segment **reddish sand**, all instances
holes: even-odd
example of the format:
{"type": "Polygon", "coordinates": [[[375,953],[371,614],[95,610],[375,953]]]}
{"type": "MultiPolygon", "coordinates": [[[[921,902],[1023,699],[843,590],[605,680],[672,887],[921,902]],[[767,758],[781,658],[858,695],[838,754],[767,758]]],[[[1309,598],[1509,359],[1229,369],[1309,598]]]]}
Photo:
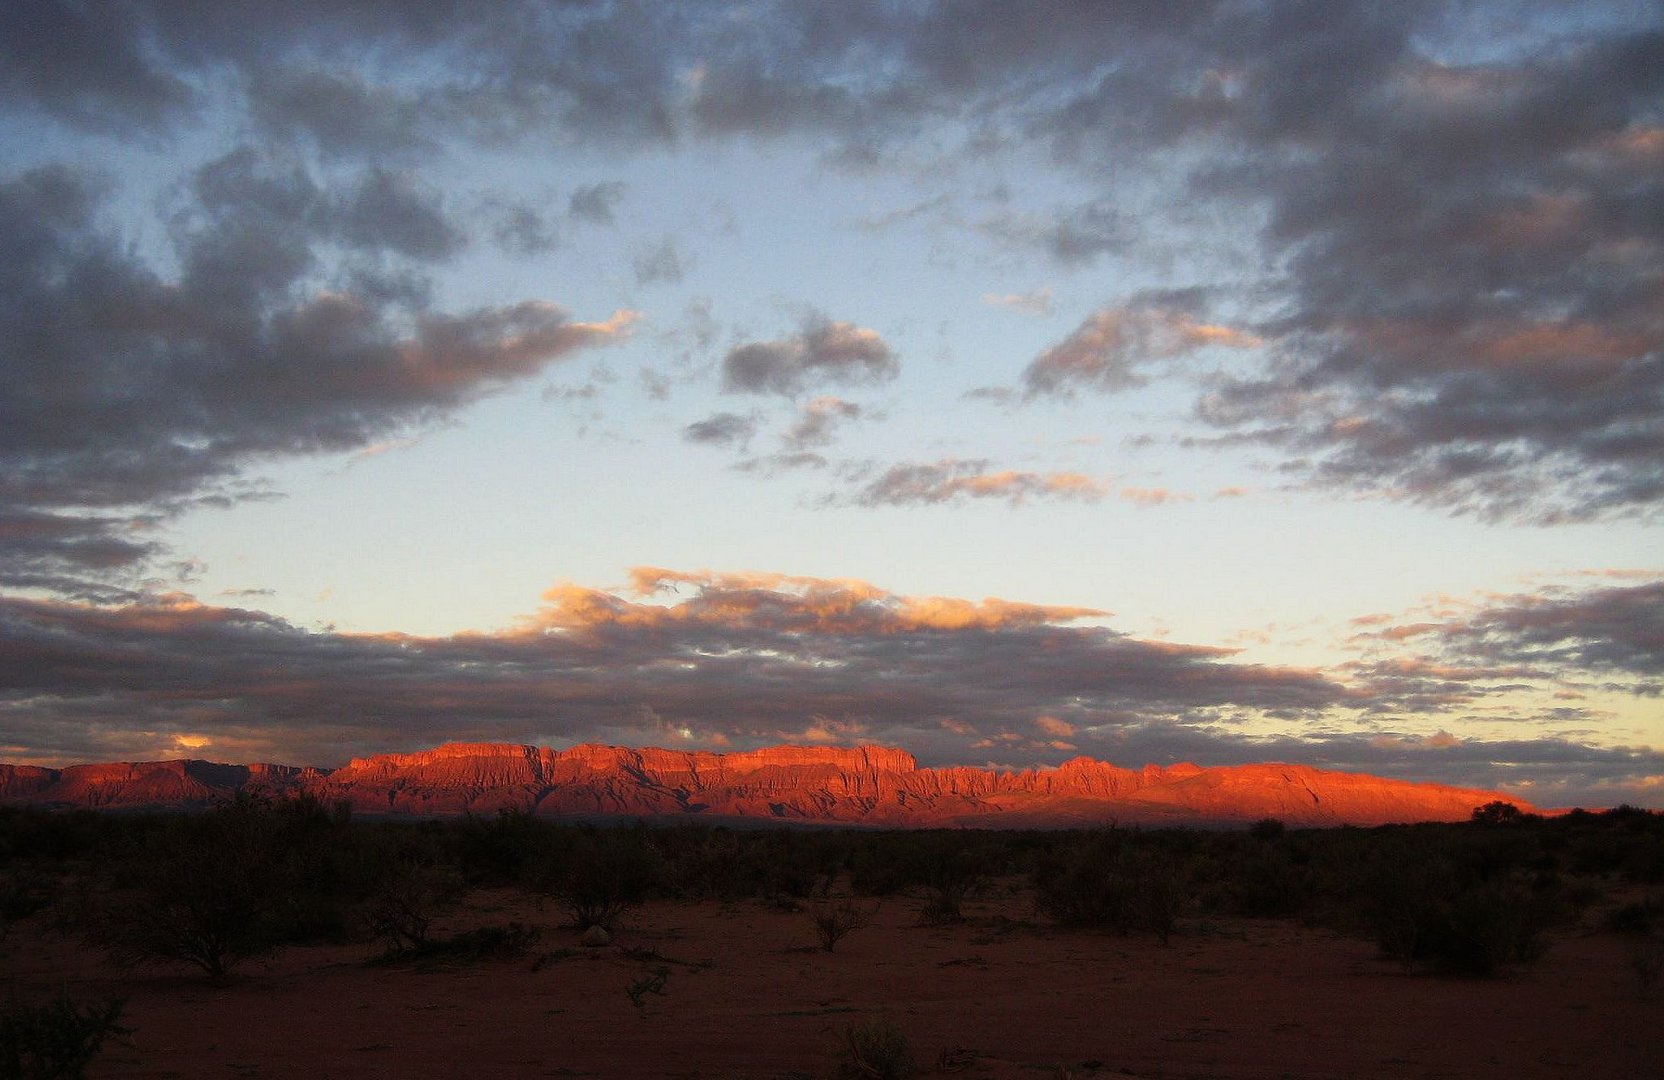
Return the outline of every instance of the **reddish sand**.
{"type": "Polygon", "coordinates": [[[34,992],[63,985],[83,1000],[111,993],[127,998],[128,1044],[109,1046],[92,1069],[93,1077],[539,1077],[787,1078],[835,1075],[840,1031],[852,1023],[885,1015],[909,1038],[923,1074],[980,1077],[1391,1078],[1664,1078],[1664,994],[1644,1001],[1628,965],[1629,941],[1586,929],[1562,932],[1538,964],[1489,981],[1404,973],[1369,944],[1285,921],[1193,920],[1165,949],[1150,938],[1063,931],[1033,921],[1026,894],[1005,888],[967,905],[968,922],[942,927],[920,926],[917,899],[885,900],[874,926],[852,932],[830,955],[817,947],[809,917],[757,903],[652,904],[634,912],[611,946],[584,949],[553,907],[541,909],[518,893],[480,893],[437,928],[441,933],[515,918],[535,924],[543,934],[531,955],[440,970],[364,965],[368,945],[290,948],[270,962],[246,965],[230,985],[217,988],[178,968],[114,971],[89,949],[50,933],[39,917],[16,927],[0,948],[0,986],[34,992]],[[670,969],[661,994],[632,1005],[628,985],[659,965],[670,969]]]}

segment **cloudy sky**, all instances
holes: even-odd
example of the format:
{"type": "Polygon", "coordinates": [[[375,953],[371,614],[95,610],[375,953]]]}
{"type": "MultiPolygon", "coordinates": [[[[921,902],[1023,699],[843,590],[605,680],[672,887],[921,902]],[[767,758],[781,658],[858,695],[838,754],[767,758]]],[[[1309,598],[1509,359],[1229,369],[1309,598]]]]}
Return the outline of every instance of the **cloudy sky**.
{"type": "Polygon", "coordinates": [[[1656,2],[704,4],[20,0],[0,6],[0,757],[38,763],[187,756],[316,764],[457,740],[743,748],[787,742],[899,744],[928,764],[1052,765],[1080,753],[1124,764],[1280,760],[1502,789],[1545,805],[1664,804],[1664,17],[1656,2]]]}

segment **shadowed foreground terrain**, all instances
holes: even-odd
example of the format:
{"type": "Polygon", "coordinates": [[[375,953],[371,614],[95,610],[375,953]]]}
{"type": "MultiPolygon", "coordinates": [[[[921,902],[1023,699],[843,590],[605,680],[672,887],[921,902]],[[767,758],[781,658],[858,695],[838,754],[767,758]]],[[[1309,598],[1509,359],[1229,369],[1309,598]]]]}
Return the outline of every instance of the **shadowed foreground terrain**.
{"type": "Polygon", "coordinates": [[[1079,1077],[1663,1077],[1664,816],[1626,809],[1539,821],[1496,803],[1470,824],[1296,831],[1268,819],[1248,831],[877,832],[557,827],[521,813],[429,823],[370,823],[318,804],[242,801],[208,813],[164,818],[0,809],[1,990],[12,1013],[65,994],[84,1005],[120,999],[126,1036],[106,1042],[86,1075],[97,1077],[322,1077],[571,1076],[756,1078],[856,1076],[1079,1077]],[[220,971],[180,942],[221,944],[220,971]]]}

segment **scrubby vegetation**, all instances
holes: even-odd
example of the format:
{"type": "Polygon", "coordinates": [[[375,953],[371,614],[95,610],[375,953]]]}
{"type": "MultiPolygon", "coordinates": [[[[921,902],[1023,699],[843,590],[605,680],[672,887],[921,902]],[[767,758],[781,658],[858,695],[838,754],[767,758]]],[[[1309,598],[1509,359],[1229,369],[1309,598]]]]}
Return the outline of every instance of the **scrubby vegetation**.
{"type": "MultiPolygon", "coordinates": [[[[434,942],[432,922],[471,888],[510,888],[550,899],[573,928],[615,928],[645,899],[754,900],[808,912],[825,949],[859,927],[883,897],[897,897],[927,926],[952,923],[981,888],[1028,890],[1037,916],[1064,930],[1168,937],[1221,916],[1298,919],[1369,938],[1407,970],[1486,976],[1539,956],[1555,928],[1593,904],[1602,927],[1634,938],[1637,955],[1651,957],[1664,928],[1664,815],[1629,808],[1544,819],[1484,806],[1468,824],[1296,830],[1269,819],[1242,831],[1098,829],[1047,832],[736,829],[683,824],[662,828],[555,824],[519,810],[446,821],[364,821],[306,798],[277,803],[245,799],[196,815],[108,815],[0,808],[0,925],[36,917],[96,942],[123,963],[186,963],[217,982],[284,946],[317,941],[363,941],[379,957],[504,952],[491,942],[434,942]]],[[[504,950],[527,945],[504,928],[504,950]]],[[[1649,994],[1658,976],[1637,973],[1649,994]]]]}
{"type": "MultiPolygon", "coordinates": [[[[1532,962],[1572,925],[1623,940],[1624,979],[1642,999],[1664,992],[1664,815],[1630,808],[1543,818],[1485,806],[1464,824],[1306,830],[1268,819],[1241,830],[910,831],[562,825],[520,810],[452,820],[371,821],[304,798],[277,802],[242,799],[203,813],[162,815],[71,813],[0,807],[0,938],[18,922],[93,943],[121,964],[168,964],[220,983],[241,977],[277,950],[319,942],[360,946],[364,962],[425,970],[521,960],[543,947],[533,969],[571,957],[584,931],[605,945],[644,901],[758,903],[801,919],[803,951],[833,949],[884,911],[887,927],[937,938],[1023,933],[1205,938],[1227,919],[1295,920],[1373,942],[1382,958],[1419,977],[1486,977],[1532,962]],[[471,894],[524,921],[454,920],[451,913],[471,894]],[[1014,907],[1027,907],[1032,919],[1010,919],[1014,907]]],[[[93,996],[94,1004],[42,997],[9,1002],[0,1018],[0,1076],[78,1076],[106,1040],[121,1034],[119,1003],[93,996]]],[[[845,1031],[845,1075],[904,1075],[917,1067],[895,1029],[869,1023],[845,1031]]],[[[643,965],[623,993],[644,1017],[667,989],[670,958],[612,946],[643,965]]]]}
{"type": "Polygon", "coordinates": [[[73,1080],[82,1076],[105,1042],[128,1033],[119,1023],[124,1004],[118,1000],[82,1005],[63,993],[53,999],[39,1004],[12,1000],[0,1005],[0,1080],[73,1080]]]}

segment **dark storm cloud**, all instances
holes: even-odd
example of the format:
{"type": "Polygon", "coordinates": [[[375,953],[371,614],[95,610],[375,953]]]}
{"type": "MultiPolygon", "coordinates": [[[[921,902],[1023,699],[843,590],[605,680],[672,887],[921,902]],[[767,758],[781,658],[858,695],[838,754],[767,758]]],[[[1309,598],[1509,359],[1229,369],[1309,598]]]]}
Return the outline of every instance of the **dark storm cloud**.
{"type": "Polygon", "coordinates": [[[117,583],[124,577],[133,578],[139,568],[160,552],[160,546],[145,536],[147,522],[137,519],[74,513],[57,513],[20,507],[0,508],[0,585],[11,588],[44,589],[84,599],[115,602],[131,599],[133,591],[117,583]]]}
{"type": "Polygon", "coordinates": [[[748,343],[729,350],[722,363],[722,386],[726,392],[769,393],[792,396],[814,383],[869,383],[893,379],[901,369],[896,355],[877,332],[846,322],[830,320],[819,314],[806,317],[799,333],[783,339],[748,343]]]}
{"type": "Polygon", "coordinates": [[[357,184],[330,214],[334,231],[347,243],[366,248],[381,247],[417,259],[440,260],[455,254],[466,243],[461,231],[446,218],[437,192],[426,188],[411,175],[373,166],[364,173],[357,184]]]}

